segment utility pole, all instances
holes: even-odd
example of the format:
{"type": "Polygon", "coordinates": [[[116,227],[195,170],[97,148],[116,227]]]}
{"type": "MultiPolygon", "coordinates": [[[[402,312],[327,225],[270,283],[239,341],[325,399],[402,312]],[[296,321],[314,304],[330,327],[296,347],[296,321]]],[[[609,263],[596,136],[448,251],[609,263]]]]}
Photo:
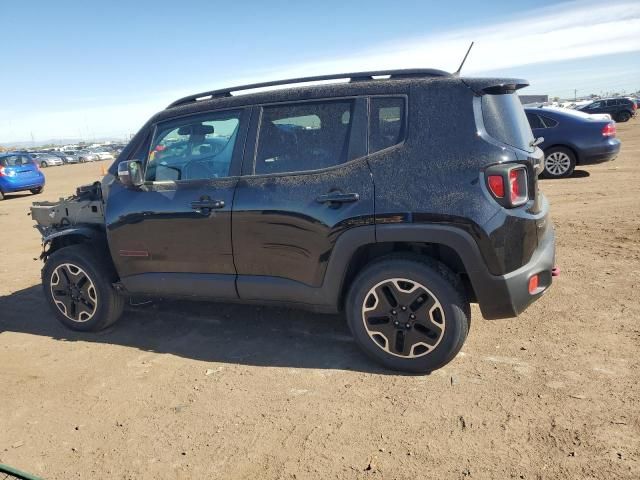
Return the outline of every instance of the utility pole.
{"type": "Polygon", "coordinates": [[[577,101],[577,89],[574,89],[574,102],[577,101]]]}

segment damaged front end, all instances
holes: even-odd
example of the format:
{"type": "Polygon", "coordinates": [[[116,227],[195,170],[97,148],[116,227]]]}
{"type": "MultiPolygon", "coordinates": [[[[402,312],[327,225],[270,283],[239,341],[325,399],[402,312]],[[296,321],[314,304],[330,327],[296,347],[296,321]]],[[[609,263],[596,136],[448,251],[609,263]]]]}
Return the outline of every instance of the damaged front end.
{"type": "Polygon", "coordinates": [[[75,243],[80,243],[95,239],[104,240],[104,203],[102,195],[102,187],[100,181],[95,183],[78,187],[74,196],[63,198],[56,202],[45,201],[41,202],[34,202],[30,208],[32,217],[36,223],[35,227],[41,233],[43,249],[40,258],[45,260],[52,251],[64,246],[75,243]]]}

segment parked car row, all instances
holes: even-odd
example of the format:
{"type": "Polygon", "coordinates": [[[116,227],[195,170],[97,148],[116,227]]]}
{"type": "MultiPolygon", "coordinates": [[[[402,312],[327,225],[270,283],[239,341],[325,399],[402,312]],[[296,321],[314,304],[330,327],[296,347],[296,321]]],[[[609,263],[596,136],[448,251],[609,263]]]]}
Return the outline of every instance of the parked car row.
{"type": "Polygon", "coordinates": [[[97,148],[93,149],[71,150],[59,151],[33,152],[28,152],[38,163],[41,168],[66,164],[83,163],[101,160],[114,160],[121,150],[110,151],[103,149],[97,148]]]}

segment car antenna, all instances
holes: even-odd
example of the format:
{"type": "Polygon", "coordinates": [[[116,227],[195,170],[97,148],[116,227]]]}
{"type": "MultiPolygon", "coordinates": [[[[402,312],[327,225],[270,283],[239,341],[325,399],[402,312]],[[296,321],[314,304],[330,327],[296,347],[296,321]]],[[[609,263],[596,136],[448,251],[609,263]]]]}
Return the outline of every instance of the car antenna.
{"type": "Polygon", "coordinates": [[[474,44],[474,42],[472,41],[457,71],[455,71],[453,75],[455,76],[459,76],[462,68],[474,44]]]}

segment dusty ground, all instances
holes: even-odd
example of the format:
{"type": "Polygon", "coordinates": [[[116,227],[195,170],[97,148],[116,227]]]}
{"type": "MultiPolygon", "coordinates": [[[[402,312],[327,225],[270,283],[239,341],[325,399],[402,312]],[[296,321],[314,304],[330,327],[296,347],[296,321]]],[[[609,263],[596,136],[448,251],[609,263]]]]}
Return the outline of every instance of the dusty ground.
{"type": "MultiPolygon", "coordinates": [[[[484,322],[474,308],[472,331],[462,353],[447,367],[429,376],[404,376],[381,371],[359,353],[341,318],[266,308],[175,303],[130,308],[118,325],[97,335],[74,334],[59,326],[45,305],[39,286],[39,239],[26,212],[32,196],[14,197],[0,204],[0,461],[52,479],[83,478],[351,478],[640,479],[640,400],[638,347],[640,334],[640,119],[618,126],[624,152],[615,162],[581,169],[573,179],[542,182],[558,232],[558,261],[563,274],[547,295],[516,320],[484,322]]],[[[101,165],[89,164],[48,169],[47,199],[70,194],[76,185],[98,178],[101,165]]]]}

